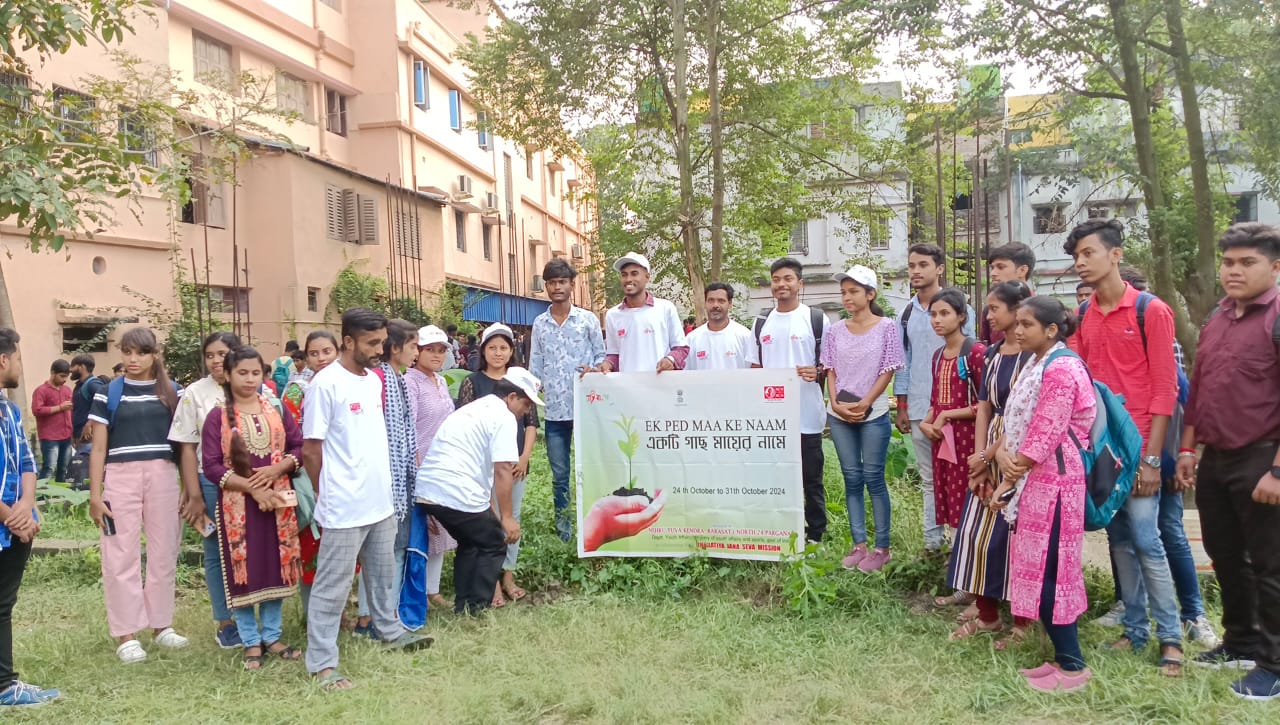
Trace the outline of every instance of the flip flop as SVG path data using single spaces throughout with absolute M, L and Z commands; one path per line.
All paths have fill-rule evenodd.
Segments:
M 356 684 L 351 680 L 334 669 L 328 674 L 318 678 L 317 682 L 324 692 L 333 692 L 353 688 Z M 341 686 L 343 682 L 347 683 L 346 687 Z
M 242 658 L 243 660 L 243 666 L 246 671 L 253 671 L 260 670 L 263 665 L 265 657 L 262 653 L 262 646 L 256 647 L 260 650 L 260 654 L 254 655 L 244 654 Z M 246 647 L 245 652 L 253 647 Z

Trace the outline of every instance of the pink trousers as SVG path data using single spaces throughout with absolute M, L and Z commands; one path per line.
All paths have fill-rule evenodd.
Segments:
M 178 475 L 174 463 L 166 460 L 145 461 L 107 464 L 105 468 L 103 498 L 110 506 L 116 529 L 115 536 L 100 536 L 104 595 L 109 632 L 112 637 L 131 635 L 148 628 L 163 629 L 171 626 L 175 607 L 176 566 L 181 534 Z M 141 569 L 142 536 L 146 533 L 146 577 L 144 585 Z

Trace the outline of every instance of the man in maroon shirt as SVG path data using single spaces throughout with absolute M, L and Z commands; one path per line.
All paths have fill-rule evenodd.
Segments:
M 1261 224 L 1247 223 L 1232 225 L 1218 242 L 1223 256 L 1219 274 L 1226 296 L 1207 320 L 1200 337 L 1178 463 L 1178 476 L 1183 485 L 1195 485 L 1204 541 L 1221 588 L 1225 634 L 1222 645 L 1195 658 L 1198 664 L 1253 669 L 1230 686 L 1234 694 L 1252 700 L 1280 699 L 1280 356 L 1274 335 L 1280 310 L 1277 282 L 1280 277 L 1280 229 Z M 1195 445 L 1204 444 L 1197 471 Z
M 52 477 L 57 481 L 64 481 L 71 448 L 72 428 L 72 388 L 66 384 L 70 376 L 70 364 L 65 360 L 59 359 L 52 362 L 50 378 L 35 389 L 32 398 L 32 411 L 37 423 L 37 431 L 41 449 L 41 468 L 37 479 L 46 479 Z
M 1124 635 L 1113 645 L 1115 649 L 1141 651 L 1150 635 L 1150 620 L 1154 618 L 1161 648 L 1160 665 L 1163 674 L 1180 675 L 1182 660 L 1182 635 L 1177 598 L 1158 523 L 1161 488 L 1161 453 L 1169 422 L 1177 401 L 1177 374 L 1173 350 L 1174 330 L 1172 310 L 1159 299 L 1151 299 L 1145 310 L 1143 326 L 1138 325 L 1136 304 L 1140 293 L 1121 279 L 1120 270 L 1123 259 L 1123 227 L 1116 220 L 1093 220 L 1077 226 L 1069 234 L 1063 250 L 1072 257 L 1080 280 L 1096 287 L 1076 334 L 1069 342 L 1085 361 L 1094 379 L 1103 383 L 1125 398 L 1125 405 L 1144 440 L 1144 453 L 1131 496 L 1106 529 L 1125 607 L 1123 618 Z

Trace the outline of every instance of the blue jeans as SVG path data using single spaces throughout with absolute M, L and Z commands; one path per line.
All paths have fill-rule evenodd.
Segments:
M 570 477 L 571 465 L 570 452 L 573 433 L 573 420 L 561 421 L 545 420 L 545 442 L 548 460 L 552 472 L 553 482 L 553 496 L 557 531 L 563 540 L 567 540 L 572 534 L 571 514 L 568 510 L 570 502 Z
M 208 589 L 214 622 L 222 622 L 232 619 L 232 613 L 228 606 L 222 572 L 220 545 L 217 534 L 203 538 L 203 560 L 206 584 Z M 202 495 L 206 508 L 206 513 L 212 521 L 217 521 L 218 494 L 219 488 L 201 473 L 199 477 Z M 252 620 L 252 610 L 248 616 Z M 239 630 L 239 621 L 236 626 Z
M 46 479 L 52 477 L 54 481 L 64 482 L 71 451 L 71 439 L 57 440 L 48 440 L 40 439 L 41 457 L 42 461 L 38 479 Z
M 1158 490 L 1155 495 L 1148 497 L 1131 496 L 1107 528 L 1110 548 L 1120 579 L 1121 591 L 1126 608 L 1123 623 L 1126 635 L 1136 649 L 1144 648 L 1150 636 L 1150 618 L 1155 618 L 1156 636 L 1161 645 L 1181 645 L 1181 631 L 1176 594 L 1158 523 L 1161 495 Z M 1151 612 L 1148 617 L 1148 602 Z
M 257 618 L 253 606 L 237 608 L 232 611 L 237 630 L 246 648 L 267 644 L 273 644 L 282 638 L 282 608 L 283 600 L 274 600 L 260 603 L 257 607 Z
M 845 495 L 853 545 L 865 544 L 867 540 L 866 513 L 864 489 L 871 493 L 876 548 L 888 549 L 890 545 L 891 505 L 885 477 L 885 465 L 891 432 L 888 414 L 884 414 L 872 420 L 861 423 L 850 423 L 829 414 L 831 437 L 837 453 L 845 484 Z
M 1191 622 L 1205 615 L 1205 611 L 1195 561 L 1183 525 L 1184 501 L 1182 493 L 1162 492 L 1159 509 L 1159 525 L 1162 542 L 1165 550 L 1179 603 L 1182 622 Z M 1145 585 L 1139 580 L 1140 598 L 1145 598 Z

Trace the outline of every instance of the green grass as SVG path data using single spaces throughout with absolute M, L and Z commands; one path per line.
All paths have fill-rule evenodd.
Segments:
M 214 647 L 208 607 L 195 568 L 182 568 L 177 628 L 192 637 L 192 647 L 175 653 L 150 648 L 148 662 L 126 668 L 117 664 L 105 627 L 96 551 L 32 560 L 15 615 L 16 656 L 23 679 L 65 690 L 64 700 L 39 710 L 5 715 L 14 723 L 284 723 L 347 720 L 364 723 L 628 723 L 813 722 L 970 723 L 988 719 L 1006 722 L 1280 722 L 1277 706 L 1238 701 L 1225 690 L 1232 675 L 1190 669 L 1180 681 L 1161 678 L 1154 669 L 1154 647 L 1137 656 L 1102 651 L 1114 632 L 1084 625 L 1086 656 L 1097 675 L 1085 693 L 1055 697 L 1031 693 L 1015 669 L 1039 664 L 1051 653 L 1047 642 L 1036 637 L 1009 654 L 993 653 L 989 637 L 948 644 L 949 615 L 923 611 L 919 590 L 940 583 L 940 567 L 919 562 L 919 495 L 909 485 L 894 483 L 896 566 L 883 576 L 833 573 L 834 601 L 805 617 L 789 609 L 781 594 L 790 569 L 782 565 L 750 562 L 623 560 L 581 562 L 553 536 L 545 460 L 537 456 L 523 521 L 528 535 L 521 581 L 535 590 L 530 599 L 472 621 L 434 612 L 428 630 L 438 640 L 431 650 L 409 656 L 342 636 L 342 670 L 359 683 L 351 692 L 328 694 L 317 691 L 300 664 L 271 661 L 262 672 L 246 673 L 237 655 Z M 831 452 L 827 479 L 834 539 L 820 551 L 820 561 L 832 561 L 848 546 L 841 488 Z M 286 604 L 286 641 L 304 644 L 297 600 Z M 1090 594 L 1110 587 L 1105 577 L 1089 572 Z

